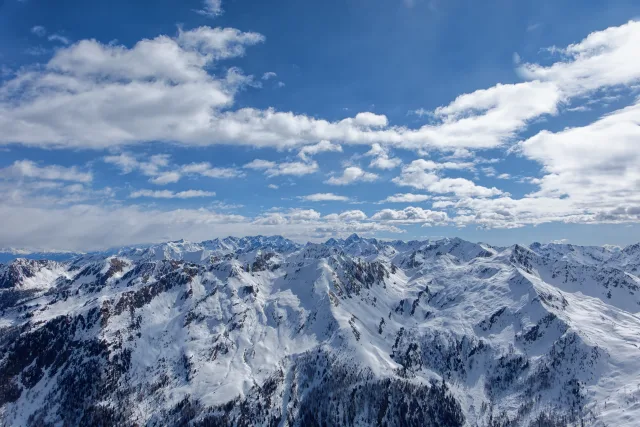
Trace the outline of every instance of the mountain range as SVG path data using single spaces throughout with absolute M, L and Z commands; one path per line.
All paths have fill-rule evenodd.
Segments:
M 453 238 L 423 241 L 385 241 L 355 236 L 302 245 L 279 236 L 214 239 L 197 243 L 180 241 L 49 259 L 16 258 L 0 265 L 0 425 L 250 426 L 562 426 L 566 425 L 633 426 L 640 417 L 640 243 L 623 248 L 538 243 L 500 247 Z

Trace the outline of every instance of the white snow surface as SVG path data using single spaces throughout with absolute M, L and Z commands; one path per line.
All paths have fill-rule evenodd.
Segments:
M 357 236 L 302 246 L 281 237 L 228 238 L 196 243 L 181 241 L 79 257 L 67 263 L 19 260 L 0 266 L 0 296 L 18 295 L 17 303 L 5 304 L 0 312 L 0 344 L 9 350 L 0 354 L 0 375 L 6 369 L 13 343 L 1 339 L 12 330 L 35 331 L 62 316 L 90 318 L 92 309 L 103 316 L 92 326 L 76 330 L 73 340 L 98 339 L 114 354 L 127 350 L 131 361 L 116 387 L 127 393 L 137 386 L 131 418 L 138 425 L 153 424 L 161 410 L 170 410 L 188 396 L 207 408 L 246 398 L 278 371 L 286 372 L 301 356 L 322 349 L 344 364 L 368 370 L 375 378 L 407 378 L 415 384 L 444 379 L 463 412 L 466 426 L 488 425 L 489 416 L 502 413 L 525 426 L 543 412 L 569 413 L 578 409 L 589 425 L 635 426 L 640 418 L 640 244 L 623 249 L 552 244 L 498 248 L 457 239 L 406 242 L 363 239 Z M 27 386 L 24 374 L 11 377 L 22 391 L 17 399 L 0 406 L 1 425 L 28 425 L 46 404 L 46 420 L 61 424 L 57 400 L 51 400 L 62 374 L 49 367 L 36 383 Z M 280 397 L 273 402 L 285 415 L 295 409 L 286 385 L 293 380 L 287 373 Z M 577 409 L 568 390 L 576 390 L 579 400 Z M 117 405 L 106 394 L 101 405 Z

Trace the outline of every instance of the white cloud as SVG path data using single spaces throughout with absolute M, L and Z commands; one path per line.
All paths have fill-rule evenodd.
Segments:
M 451 193 L 461 197 L 491 197 L 503 194 L 504 192 L 494 187 L 490 188 L 477 185 L 471 181 L 461 178 L 442 178 L 428 186 L 429 191 L 442 194 Z
M 520 55 L 516 52 L 514 52 L 512 58 L 514 64 L 519 65 L 521 61 L 521 59 Z
M 173 171 L 164 172 L 155 177 L 150 179 L 149 181 L 154 184 L 161 185 L 165 185 L 170 183 L 174 183 L 178 182 L 181 178 L 180 173 Z
M 314 161 L 310 162 L 292 162 L 282 163 L 278 164 L 276 168 L 268 169 L 266 172 L 267 176 L 277 176 L 284 175 L 301 176 L 315 173 L 319 168 L 317 162 Z
M 265 72 L 262 76 L 262 80 L 269 80 L 278 76 L 277 75 L 275 72 Z
M 48 40 L 51 41 L 53 41 L 61 43 L 65 45 L 69 45 L 70 44 L 70 40 L 66 37 L 59 34 L 52 34 L 48 36 Z
M 336 177 L 332 177 L 325 182 L 331 185 L 347 185 L 358 182 L 370 182 L 375 181 L 379 177 L 375 174 L 363 171 L 360 167 L 351 166 L 353 167 L 347 167 L 343 172 L 342 176 Z
M 411 206 L 400 210 L 385 209 L 375 213 L 371 218 L 372 220 L 405 223 L 421 223 L 429 225 L 445 225 L 450 221 L 446 212 L 427 210 L 417 207 Z
M 189 190 L 178 192 L 174 192 L 166 190 L 157 191 L 147 190 L 139 190 L 131 193 L 129 197 L 132 198 L 137 198 L 146 197 L 150 198 L 171 199 L 177 198 L 182 199 L 204 197 L 213 197 L 217 194 L 214 192 L 210 192 L 198 190 Z
M 319 202 L 324 201 L 347 201 L 350 199 L 347 197 L 338 195 L 331 193 L 318 193 L 305 196 L 301 196 L 300 198 L 307 201 Z
M 278 189 L 279 187 L 279 186 L 274 184 L 270 184 L 269 183 L 268 188 L 273 189 Z
M 222 0 L 202 0 L 202 9 L 195 11 L 200 14 L 211 17 L 215 17 L 220 15 L 223 13 L 222 4 Z
M 322 152 L 342 152 L 343 150 L 341 146 L 337 144 L 334 144 L 326 140 L 321 140 L 318 144 L 306 146 L 299 151 L 298 155 L 301 159 L 306 160 L 308 156 L 312 156 Z
M 32 33 L 39 37 L 44 37 L 47 33 L 45 26 L 37 25 L 31 28 L 31 33 Z
M 640 46 L 640 21 L 631 21 L 626 24 L 618 27 L 611 27 L 601 31 L 594 32 L 578 43 L 572 44 L 565 48 L 559 48 L 554 46 L 551 50 L 562 53 L 564 61 L 560 61 L 548 66 L 544 66 L 536 64 L 525 64 L 519 69 L 523 76 L 529 79 L 536 79 L 546 82 L 551 82 L 560 87 L 565 96 L 577 96 L 603 88 L 621 85 L 628 85 L 640 81 L 640 59 L 638 55 L 638 46 Z
M 499 84 L 493 87 L 458 96 L 453 102 L 446 106 L 440 107 L 434 111 L 435 117 L 443 121 L 441 125 L 437 126 L 439 137 L 443 138 L 442 145 L 448 145 L 454 148 L 465 148 L 496 147 L 511 140 L 531 121 L 545 115 L 555 115 L 558 111 L 557 107 L 562 98 L 560 91 L 555 83 L 532 81 L 515 84 Z M 446 143 L 447 138 L 451 143 Z
M 263 170 L 270 169 L 276 167 L 276 163 L 272 161 L 270 161 L 259 159 L 254 159 L 254 160 L 248 163 L 243 166 L 245 168 L 257 170 Z
M 0 228 L 0 241 L 12 247 L 40 249 L 94 250 L 136 243 L 148 243 L 182 238 L 200 241 L 209 236 L 214 237 L 217 226 L 223 225 L 226 234 L 243 234 L 241 230 L 247 225 L 246 218 L 236 215 L 226 215 L 202 209 L 195 210 L 179 209 L 170 211 L 160 210 L 150 210 L 135 206 L 108 208 L 86 205 L 75 205 L 67 208 L 51 207 L 43 208 L 0 205 L 0 217 L 4 226 Z M 46 233 L 39 232 L 46 229 Z
M 90 172 L 83 172 L 74 167 L 69 168 L 61 166 L 55 165 L 39 166 L 31 160 L 22 160 L 16 161 L 10 166 L 0 169 L 0 178 L 9 179 L 23 179 L 27 178 L 31 179 L 48 180 L 71 181 L 87 183 L 92 181 L 93 177 Z
M 446 169 L 457 170 L 474 170 L 475 164 L 471 162 L 436 162 L 431 160 L 417 159 L 407 166 L 404 170 L 408 171 L 415 170 L 442 170 Z
M 149 181 L 155 184 L 162 185 L 170 183 L 177 182 L 181 177 L 179 173 L 161 170 L 169 165 L 169 156 L 162 154 L 154 155 L 150 156 L 148 161 L 139 161 L 134 155 L 127 153 L 119 153 L 121 154 L 105 156 L 102 160 L 106 163 L 115 165 L 121 170 L 122 174 L 128 174 L 137 171 L 146 176 L 151 177 Z
M 209 204 L 210 208 L 222 210 L 234 210 L 239 209 L 244 207 L 245 206 L 241 204 L 227 203 L 220 201 L 214 201 Z
M 308 162 L 287 162 L 279 163 L 258 159 L 256 159 L 251 162 L 244 165 L 243 167 L 245 168 L 257 170 L 264 170 L 265 174 L 270 177 L 284 175 L 301 176 L 315 173 L 319 168 L 318 164 L 314 161 Z
M 397 158 L 390 158 L 385 155 L 375 158 L 368 167 L 381 169 L 386 170 L 393 169 L 401 165 L 402 161 Z
M 387 148 L 383 147 L 379 144 L 373 144 L 371 149 L 364 156 L 372 156 L 376 158 L 370 162 L 369 167 L 374 168 L 382 169 L 384 170 L 393 169 L 401 165 L 402 161 L 397 158 L 391 158 Z
M 493 177 L 496 176 L 497 172 L 495 168 L 491 166 L 487 166 L 489 167 L 482 167 L 481 169 L 485 176 L 489 177 Z
M 558 114 L 558 106 L 574 97 L 600 89 L 637 82 L 640 74 L 635 52 L 640 31 L 640 22 L 631 23 L 594 33 L 582 41 L 563 49 L 564 59 L 551 65 L 525 64 L 520 67 L 522 75 L 531 81 L 513 84 L 502 84 L 459 96 L 454 101 L 431 112 L 434 122 L 415 129 L 390 125 L 386 116 L 368 112 L 333 122 L 290 112 L 246 108 L 231 110 L 238 88 L 251 83 L 251 78 L 232 68 L 227 75 L 212 75 L 208 72 L 219 60 L 245 54 L 245 47 L 264 41 L 264 37 L 256 33 L 244 33 L 235 29 L 202 27 L 187 31 L 180 30 L 177 37 L 162 36 L 138 42 L 134 47 L 101 44 L 93 40 L 83 40 L 58 50 L 44 67 L 26 69 L 0 86 L 0 143 L 18 143 L 35 146 L 96 148 L 155 141 L 175 142 L 188 145 L 239 144 L 263 147 L 291 148 L 324 140 L 338 141 L 342 144 L 381 144 L 417 150 L 432 149 L 446 150 L 495 148 L 513 141 L 528 124 L 545 116 Z
M 432 111 L 423 108 L 419 108 L 417 109 L 408 111 L 408 114 L 412 114 L 416 115 L 420 117 L 428 116 L 432 116 L 433 115 Z
M 367 219 L 367 215 L 360 210 L 349 210 L 351 211 L 346 211 L 339 214 L 330 214 L 325 216 L 324 219 L 328 221 L 363 221 Z
M 132 172 L 140 167 L 140 162 L 134 157 L 126 153 L 120 153 L 122 154 L 106 156 L 103 160 L 108 163 L 118 166 L 121 170 L 123 174 L 127 174 Z
M 127 174 L 137 170 L 144 175 L 150 177 L 149 182 L 159 185 L 164 185 L 177 182 L 181 179 L 183 175 L 193 175 L 195 174 L 211 178 L 236 178 L 244 175 L 240 170 L 233 168 L 224 168 L 214 167 L 208 162 L 195 163 L 179 166 L 170 166 L 170 157 L 167 155 L 153 155 L 149 157 L 149 161 L 140 161 L 133 155 L 126 153 L 119 153 L 121 154 L 106 156 L 103 160 L 107 163 L 114 164 L 120 168 L 123 174 Z
M 22 70 L 14 79 L 4 82 L 0 88 L 0 123 L 4 130 L 0 141 L 57 147 L 98 148 L 147 141 L 173 141 L 184 142 L 188 133 L 192 142 L 205 137 L 213 112 L 232 103 L 235 91 L 249 80 L 233 68 L 224 76 L 212 76 L 206 71 L 215 61 L 244 54 L 244 47 L 261 42 L 265 39 L 257 33 L 244 33 L 234 29 L 201 27 L 190 31 L 180 31 L 177 37 L 160 36 L 154 39 L 141 41 L 131 48 L 115 45 L 104 45 L 94 40 L 82 40 L 68 47 L 58 49 L 48 63 L 40 70 Z
M 206 177 L 213 178 L 235 178 L 245 176 L 242 172 L 237 169 L 233 168 L 227 168 L 213 167 L 210 163 L 206 162 L 202 162 L 200 163 L 194 163 L 187 165 L 182 166 L 180 169 L 181 173 L 188 174 L 198 174 Z
M 445 159 L 450 160 L 454 160 L 468 158 L 473 158 L 474 154 L 470 151 L 466 149 L 462 148 L 457 148 Z
M 318 164 L 307 158 L 323 151 L 339 151 L 345 143 L 372 146 L 370 167 L 393 168 L 401 163 L 388 155 L 393 148 L 408 148 L 421 152 L 444 151 L 441 161 L 419 159 L 404 167 L 394 183 L 445 196 L 434 197 L 433 209 L 447 209 L 453 224 L 489 227 L 515 227 L 552 221 L 596 223 L 605 222 L 638 221 L 640 202 L 637 188 L 640 166 L 637 146 L 640 117 L 638 102 L 605 116 L 588 125 L 555 132 L 543 131 L 520 142 L 515 142 L 530 123 L 564 112 L 576 101 L 590 105 L 609 102 L 640 83 L 640 65 L 636 54 L 640 39 L 640 22 L 600 31 L 566 48 L 551 49 L 560 55 L 552 65 L 521 64 L 519 71 L 528 81 L 491 87 L 460 95 L 449 104 L 420 114 L 431 116 L 430 123 L 419 128 L 390 125 L 386 116 L 367 112 L 333 122 L 293 112 L 249 108 L 233 109 L 238 89 L 252 83 L 252 78 L 233 68 L 225 74 L 217 62 L 245 54 L 245 48 L 265 40 L 260 34 L 205 27 L 140 41 L 132 47 L 105 45 L 93 40 L 83 40 L 55 51 L 49 63 L 24 68 L 0 84 L 0 143 L 14 143 L 51 148 L 101 148 L 156 141 L 198 146 L 225 144 L 298 149 L 301 161 L 283 162 L 255 161 L 245 165 L 271 176 L 285 175 L 300 176 L 320 170 Z M 530 194 L 516 200 L 497 188 L 482 187 L 467 179 L 440 176 L 447 170 L 474 171 L 483 160 L 471 161 L 477 149 L 501 147 L 514 142 L 519 154 L 541 165 L 542 175 L 528 183 L 538 187 Z M 136 170 L 158 185 L 178 181 L 183 174 L 233 178 L 243 173 L 234 168 L 217 168 L 209 164 L 170 165 L 169 157 L 160 155 L 143 159 L 125 153 L 106 157 L 126 174 Z M 71 185 L 45 189 L 48 184 L 34 181 L 53 176 L 73 176 L 31 163 L 11 173 L 12 179 L 25 179 L 25 185 L 12 193 L 12 202 L 33 191 L 64 191 L 69 196 L 89 191 L 85 186 Z M 327 183 L 339 185 L 378 178 L 354 165 Z M 304 233 L 342 233 L 347 227 L 333 220 L 330 226 L 315 217 Z M 288 225 L 298 221 L 290 211 L 262 219 Z M 430 195 L 396 194 L 385 202 L 417 202 Z M 503 180 L 509 177 L 487 167 L 485 171 Z M 356 225 L 368 230 L 376 230 L 370 223 Z
M 27 179 L 21 177 L 18 179 L 0 179 L 0 198 L 6 206 L 20 206 L 26 203 L 35 206 L 55 207 L 80 203 L 91 201 L 105 203 L 115 196 L 114 190 L 110 187 L 106 187 L 99 189 L 93 189 L 88 182 L 65 181 L 61 180 L 52 181 L 45 178 L 31 178 Z
M 416 203 L 425 201 L 430 199 L 432 196 L 421 194 L 417 194 L 407 193 L 401 194 L 399 193 L 388 197 L 384 200 L 379 203 L 383 203 L 385 202 L 392 203 Z
M 259 234 L 270 235 L 278 234 L 303 241 L 325 240 L 329 237 L 345 237 L 353 232 L 368 235 L 383 232 L 402 233 L 402 230 L 391 224 L 366 220 L 366 215 L 359 211 L 349 211 L 325 218 L 317 211 L 309 209 L 291 209 L 287 211 L 271 211 L 252 218 L 239 215 L 220 214 L 209 209 L 159 209 L 146 206 L 107 206 L 103 202 L 110 189 L 99 190 L 92 196 L 75 185 L 69 186 L 54 182 L 27 182 L 31 187 L 46 187 L 42 191 L 60 190 L 65 194 L 63 198 L 21 197 L 10 197 L 16 187 L 8 187 L 9 194 L 5 193 L 0 180 L 0 195 L 4 203 L 0 204 L 0 241 L 7 246 L 40 250 L 45 249 L 94 250 L 117 246 L 172 240 L 183 238 L 196 241 L 217 237 L 253 235 Z M 177 193 L 162 191 L 143 190 L 139 197 L 179 198 L 205 196 L 198 190 L 191 190 Z M 98 198 L 96 205 L 77 203 L 92 197 Z M 209 205 L 226 210 L 231 205 L 215 203 Z
M 281 212 L 274 212 L 263 214 L 254 220 L 254 224 L 271 225 L 295 224 L 306 223 L 319 220 L 321 217 L 320 213 L 312 209 L 299 209 L 292 209 L 285 213 Z
M 356 125 L 364 127 L 386 127 L 388 124 L 388 118 L 384 115 L 378 115 L 374 113 L 368 112 L 362 112 L 357 114 L 353 121 Z
M 482 197 L 490 197 L 502 194 L 504 193 L 496 188 L 488 188 L 477 185 L 471 181 L 463 178 L 442 178 L 433 171 L 445 169 L 468 169 L 473 167 L 474 163 L 460 163 L 452 162 L 438 163 L 430 160 L 418 159 L 413 162 L 402 169 L 401 175 L 391 180 L 399 186 L 408 186 L 419 189 L 441 194 L 451 193 L 461 197 L 471 196 Z
M 637 189 L 640 178 L 640 151 L 637 146 L 640 139 L 640 102 L 609 114 L 586 126 L 568 129 L 555 133 L 543 131 L 519 144 L 519 152 L 528 158 L 542 164 L 545 175 L 536 181 L 540 188 L 530 197 L 547 197 L 564 198 L 574 206 L 574 211 L 582 213 L 604 211 L 612 211 L 619 207 L 640 204 L 640 194 Z
M 188 54 L 194 58 L 188 60 L 195 69 L 200 73 L 201 69 L 200 64 L 208 65 L 213 61 L 243 56 L 245 53 L 245 47 L 258 44 L 265 41 L 265 37 L 259 33 L 251 32 L 243 32 L 234 28 L 213 28 L 206 26 L 202 26 L 195 29 L 184 31 L 180 28 L 179 34 L 176 40 L 178 47 L 171 43 L 170 47 L 179 49 L 179 55 Z

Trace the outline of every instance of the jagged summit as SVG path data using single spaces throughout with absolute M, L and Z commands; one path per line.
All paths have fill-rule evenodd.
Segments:
M 302 245 L 280 236 L 232 237 L 194 242 L 181 240 L 80 255 L 69 261 L 16 259 L 0 267 L 0 423 L 8 425 L 349 425 L 525 425 L 632 425 L 640 414 L 636 401 L 640 384 L 640 281 L 636 270 L 640 253 L 633 245 L 624 250 L 559 244 L 514 245 L 504 248 L 452 238 L 406 242 L 352 237 Z

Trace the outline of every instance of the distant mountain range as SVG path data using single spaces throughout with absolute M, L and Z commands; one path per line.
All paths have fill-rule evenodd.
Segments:
M 302 245 L 279 236 L 217 239 L 198 243 L 180 241 L 87 254 L 12 254 L 0 268 L 0 425 L 248 426 L 353 426 L 357 425 L 416 426 L 492 426 L 637 425 L 640 410 L 640 244 L 619 248 L 551 244 L 499 247 L 452 238 L 433 241 L 385 241 L 355 236 Z

